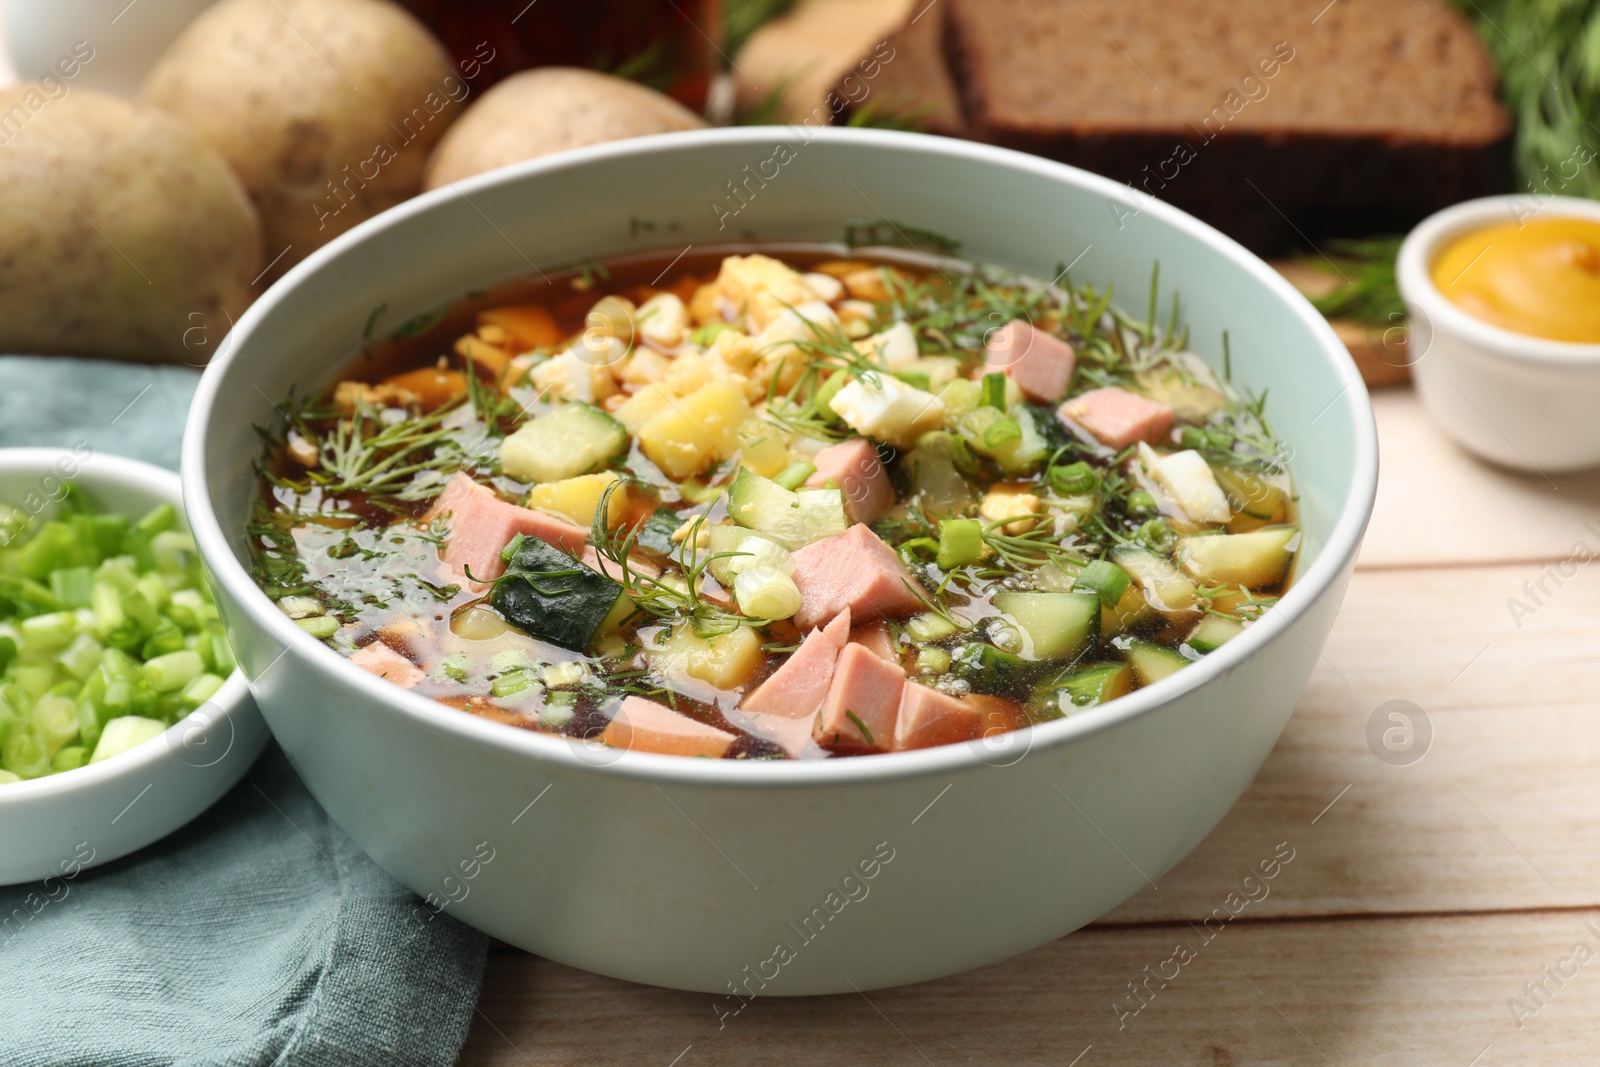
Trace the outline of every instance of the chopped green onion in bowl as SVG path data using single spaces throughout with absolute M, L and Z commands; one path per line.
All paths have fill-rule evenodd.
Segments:
M 213 697 L 236 664 L 204 580 L 192 537 L 180 529 L 178 511 L 164 503 L 137 519 L 94 509 L 77 488 L 68 485 L 55 518 L 35 523 L 21 508 L 0 504 L 0 663 L 0 785 L 75 769 L 114 756 L 158 735 Z

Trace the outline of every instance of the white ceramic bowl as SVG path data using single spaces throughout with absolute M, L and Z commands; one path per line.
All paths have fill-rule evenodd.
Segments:
M 113 860 L 160 839 L 201 813 L 237 782 L 263 748 L 269 735 L 241 672 L 235 671 L 211 700 L 157 737 L 117 756 L 75 770 L 0 786 L 0 885 L 73 877 L 80 869 Z M 76 483 L 101 507 L 136 518 L 163 502 L 182 507 L 178 475 L 144 462 L 97 453 L 82 445 L 76 449 L 30 448 L 0 449 L 0 499 L 47 519 L 54 513 L 64 482 Z
M 1548 474 L 1600 465 L 1600 345 L 1549 340 L 1513 332 L 1475 318 L 1445 298 L 1431 279 L 1431 266 L 1444 243 L 1471 230 L 1525 219 L 1571 217 L 1600 222 L 1600 202 L 1567 197 L 1495 196 L 1464 202 L 1432 215 L 1416 227 L 1403 242 L 1397 260 L 1397 281 L 1410 318 L 1413 381 L 1425 408 L 1446 433 L 1475 455 L 1505 466 Z
M 455 916 L 517 946 L 572 965 L 637 981 L 715 993 L 812 994 L 907 983 L 994 962 L 1077 929 L 1147 886 L 1201 841 L 1248 785 L 1286 723 L 1336 613 L 1374 497 L 1377 448 L 1368 397 L 1345 350 L 1318 314 L 1265 264 L 1205 224 L 1107 180 L 1033 157 L 960 141 L 875 131 L 745 128 L 635 139 L 522 164 L 411 200 L 341 237 L 300 264 L 255 304 L 201 382 L 186 431 L 182 471 L 194 529 L 258 702 L 286 752 L 329 813 L 387 870 Z M 970 256 L 1050 277 L 1071 260 L 1074 278 L 1114 283 L 1130 307 L 1144 308 L 1153 261 L 1159 258 L 1164 292 L 1180 291 L 1197 350 L 1220 362 L 1222 330 L 1230 330 L 1234 380 L 1271 390 L 1270 416 L 1294 446 L 1305 535 L 1299 580 L 1261 624 L 1194 667 L 1110 705 L 992 742 L 854 759 L 782 764 L 700 760 L 600 749 L 491 722 L 411 694 L 358 669 L 290 622 L 249 579 L 244 530 L 260 442 L 249 424 L 279 422 L 270 400 L 324 384 L 361 341 L 376 308 L 378 333 L 470 290 L 531 271 L 665 245 L 668 252 L 733 239 L 837 239 L 848 220 L 881 216 L 952 235 Z M 743 208 L 728 189 L 746 181 Z

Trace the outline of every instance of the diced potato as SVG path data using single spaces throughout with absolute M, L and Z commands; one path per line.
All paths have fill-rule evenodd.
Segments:
M 526 505 L 560 514 L 587 528 L 591 525 L 606 487 L 620 478 L 615 471 L 604 471 L 533 486 Z M 608 509 L 608 526 L 614 527 L 626 517 L 629 507 L 628 493 L 625 488 L 620 488 L 612 493 Z
M 778 426 L 761 419 L 751 419 L 739 426 L 739 437 L 741 444 L 741 463 L 764 477 L 772 478 L 788 467 L 792 460 L 785 435 Z
M 1242 585 L 1257 589 L 1275 586 L 1281 583 L 1287 574 L 1299 533 L 1296 527 L 1275 527 L 1242 534 L 1228 534 L 1183 538 L 1178 541 L 1177 556 L 1185 571 L 1207 585 Z
M 1224 466 L 1215 470 L 1215 477 L 1235 508 L 1242 514 L 1265 523 L 1283 522 L 1287 512 L 1288 494 L 1283 487 L 1254 472 Z
M 636 348 L 632 355 L 618 366 L 617 378 L 622 382 L 635 385 L 647 385 L 664 380 L 671 367 L 673 362 L 669 357 L 649 348 Z
M 870 266 L 852 272 L 841 278 L 852 298 L 877 303 L 887 301 L 890 295 L 883 274 L 885 267 Z
M 465 335 L 457 340 L 453 346 L 456 354 L 476 367 L 485 368 L 498 377 L 504 371 L 511 358 L 510 352 L 475 335 Z
M 478 314 L 479 326 L 492 325 L 503 329 L 522 350 L 554 346 L 563 341 L 563 336 L 551 313 L 543 306 L 534 304 L 504 306 L 485 310 Z
M 979 515 L 990 523 L 1008 519 L 1017 519 L 1001 528 L 1009 535 L 1025 534 L 1037 524 L 1036 516 L 1045 510 L 1043 501 L 1026 486 L 1002 483 L 991 488 L 984 496 L 980 504 Z
M 764 255 L 756 254 L 747 256 L 728 256 L 722 262 L 718 277 L 721 295 L 741 310 L 755 331 L 763 329 L 787 307 L 815 302 L 816 296 L 804 282 L 800 274 L 780 261 Z
M 741 626 L 732 631 L 709 638 L 701 638 L 687 624 L 681 624 L 669 634 L 664 643 L 647 649 L 651 662 L 665 673 L 682 673 L 721 689 L 733 689 L 747 682 L 763 665 L 766 655 L 761 651 L 762 638 L 752 627 Z
M 466 389 L 465 379 L 461 371 L 428 366 L 393 376 L 380 383 L 379 390 L 387 386 L 413 395 L 424 409 L 433 409 L 459 397 Z
M 711 362 L 706 356 L 695 352 L 688 352 L 677 357 L 672 361 L 662 382 L 672 395 L 682 397 L 691 394 L 711 381 L 715 376 Z
M 662 385 L 654 384 L 646 386 L 638 391 L 612 413 L 624 426 L 630 434 L 637 435 L 642 427 L 656 414 L 670 406 L 672 399 L 671 393 Z
M 641 426 L 637 434 L 639 446 L 650 459 L 674 480 L 680 481 L 698 474 L 714 462 L 731 457 L 740 448 L 737 428 L 753 414 L 745 393 L 746 380 L 737 376 L 710 382 L 683 399 L 670 403 Z
M 696 289 L 688 305 L 689 314 L 695 324 L 701 326 L 724 321 L 721 311 L 721 289 L 717 283 L 713 282 L 702 285 Z

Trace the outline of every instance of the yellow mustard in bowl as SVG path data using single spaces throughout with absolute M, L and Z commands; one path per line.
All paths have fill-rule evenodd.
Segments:
M 1494 326 L 1536 337 L 1579 343 L 1600 343 L 1600 222 L 1571 218 L 1551 218 L 1506 223 L 1473 230 L 1446 243 L 1431 265 L 1431 279 L 1447 299 L 1467 313 Z

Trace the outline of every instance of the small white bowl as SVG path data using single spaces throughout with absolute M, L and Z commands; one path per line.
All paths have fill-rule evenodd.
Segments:
M 160 839 L 201 813 L 237 782 L 261 751 L 270 735 L 241 674 L 237 669 L 212 699 L 162 734 L 124 753 L 78 769 L 0 786 L 0 886 L 35 881 L 68 880 L 82 869 L 119 858 Z M 72 449 L 34 448 L 0 449 L 0 499 L 48 519 L 55 509 L 65 482 L 76 483 L 101 508 L 135 517 L 164 502 L 183 506 L 177 474 L 139 461 L 96 453 L 85 444 Z
M 1491 225 L 1522 220 L 1566 217 L 1600 221 L 1600 203 L 1582 198 L 1524 196 L 1487 197 L 1458 204 L 1426 218 L 1404 240 L 1397 258 L 1397 281 L 1410 318 L 1413 381 L 1425 408 L 1446 433 L 1473 454 L 1508 467 L 1546 474 L 1584 469 L 1600 462 L 1600 345 L 1550 340 L 1513 332 L 1475 318 L 1448 300 L 1433 282 L 1430 269 L 1440 249 L 1454 237 Z

